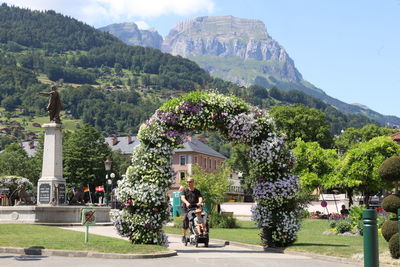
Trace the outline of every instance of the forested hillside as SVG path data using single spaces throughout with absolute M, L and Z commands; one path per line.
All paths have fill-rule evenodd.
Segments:
M 51 11 L 41 12 L 13 7 L 2 4 L 0 9 L 0 105 L 8 116 L 31 116 L 46 115 L 45 109 L 47 99 L 36 93 L 49 90 L 49 84 L 58 83 L 61 92 L 65 111 L 64 117 L 76 119 L 92 124 L 105 134 L 120 134 L 137 132 L 139 125 L 151 115 L 165 100 L 187 91 L 213 89 L 223 93 L 236 95 L 255 105 L 265 108 L 269 108 L 274 105 L 287 105 L 298 103 L 323 111 L 330 124 L 333 135 L 348 127 L 360 127 L 373 121 L 361 115 L 347 115 L 323 102 L 298 91 L 282 91 L 277 88 L 267 88 L 260 86 L 241 87 L 235 84 L 212 77 L 195 63 L 179 56 L 173 56 L 154 49 L 127 45 L 108 34 L 104 33 L 76 20 Z

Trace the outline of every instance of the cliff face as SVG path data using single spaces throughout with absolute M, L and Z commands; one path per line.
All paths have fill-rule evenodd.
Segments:
M 161 47 L 163 40 L 162 36 L 158 34 L 158 32 L 154 30 L 140 30 L 137 25 L 133 22 L 128 22 L 130 23 L 126 23 L 112 24 L 98 29 L 112 34 L 126 43 L 130 45 L 144 46 L 159 49 L 161 49 Z
M 258 70 L 262 73 L 267 74 L 286 81 L 295 82 L 301 82 L 302 76 L 295 67 L 293 61 L 282 47 L 268 35 L 266 28 L 263 22 L 256 20 L 237 18 L 230 16 L 224 16 L 222 17 L 200 17 L 181 22 L 176 25 L 165 38 L 162 47 L 163 51 L 176 55 L 192 58 L 196 61 L 196 57 L 206 55 L 221 57 L 238 57 L 244 60 L 250 60 L 265 61 L 265 65 Z

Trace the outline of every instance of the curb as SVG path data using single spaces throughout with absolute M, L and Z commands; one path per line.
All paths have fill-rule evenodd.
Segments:
M 275 248 L 268 248 L 264 249 L 261 245 L 254 245 L 237 242 L 231 241 L 226 241 L 217 239 L 213 239 L 214 241 L 221 242 L 228 242 L 228 244 L 231 244 L 236 246 L 250 249 L 258 251 L 264 251 L 267 253 L 276 253 L 287 254 L 296 255 L 307 256 L 316 259 L 325 260 L 333 262 L 348 263 L 361 264 L 364 262 L 350 258 L 344 258 L 340 257 L 317 254 L 305 252 L 302 252 L 289 249 Z
M 227 241 L 219 239 L 210 239 L 210 241 L 218 242 L 222 243 L 234 245 L 240 247 L 246 248 L 258 251 L 264 251 L 267 253 L 278 253 L 295 255 L 306 256 L 316 259 L 342 263 L 358 264 L 363 267 L 363 260 L 359 260 L 351 258 L 345 258 L 333 256 L 312 253 L 306 252 L 297 251 L 289 249 L 273 248 L 269 248 L 265 249 L 260 245 L 256 245 L 248 244 L 232 241 Z M 395 265 L 381 262 L 378 264 L 382 267 L 389 267 L 400 266 L 400 265 Z
M 177 252 L 173 251 L 164 253 L 152 254 L 127 254 L 107 253 L 84 251 L 62 250 L 58 250 L 35 248 L 20 248 L 4 247 L 0 247 L 0 253 L 8 253 L 25 255 L 48 256 L 78 257 L 90 257 L 94 258 L 115 259 L 140 259 L 159 258 L 177 256 Z

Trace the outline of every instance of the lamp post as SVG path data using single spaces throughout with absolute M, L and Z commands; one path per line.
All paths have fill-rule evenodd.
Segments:
M 106 188 L 105 188 L 106 190 L 105 195 L 106 205 L 108 205 L 108 182 L 109 184 L 108 180 L 109 181 L 113 182 L 107 178 L 110 176 L 108 174 L 111 170 L 112 165 L 112 161 L 109 159 L 108 159 L 104 162 L 106 173 L 107 171 L 106 178 L 106 182 L 105 184 Z
M 112 207 L 113 204 L 112 203 L 113 200 L 111 195 L 112 191 L 112 189 L 113 179 L 115 178 L 115 174 L 114 173 L 110 173 L 109 178 L 107 181 L 108 187 L 108 194 L 107 198 L 110 202 Z M 108 206 L 108 201 L 107 204 Z

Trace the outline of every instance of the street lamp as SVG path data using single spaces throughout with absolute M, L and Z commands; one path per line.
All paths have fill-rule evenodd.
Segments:
M 112 189 L 113 179 L 115 178 L 115 174 L 114 173 L 110 173 L 109 178 L 111 178 L 107 180 L 108 190 L 108 196 L 107 201 L 108 199 L 111 203 L 111 207 L 113 205 L 112 202 L 113 201 L 111 193 L 112 193 Z M 108 201 L 107 204 L 108 206 Z
M 108 172 L 112 171 L 111 170 L 112 165 L 112 161 L 109 159 L 107 159 L 104 163 L 105 169 L 107 173 L 106 176 L 106 185 L 104 186 L 106 186 L 105 190 L 106 188 L 105 197 L 106 201 L 106 205 L 108 205 L 108 193 L 109 181 L 113 182 L 107 178 L 109 177 Z M 111 177 L 111 174 L 110 175 Z

